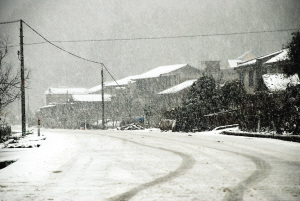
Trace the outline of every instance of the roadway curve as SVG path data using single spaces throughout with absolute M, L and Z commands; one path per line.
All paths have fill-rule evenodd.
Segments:
M 255 185 L 267 178 L 272 171 L 271 165 L 265 160 L 263 158 L 274 160 L 275 151 L 271 155 L 266 155 L 262 152 L 270 153 L 269 146 L 265 151 L 263 147 L 256 147 L 255 145 L 247 146 L 241 148 L 242 144 L 239 143 L 239 140 L 233 140 L 234 143 L 229 147 L 224 145 L 224 141 L 217 140 L 220 138 L 231 139 L 226 136 L 215 135 L 216 139 L 215 141 L 212 137 L 201 139 L 201 134 L 195 134 L 196 140 L 195 139 L 190 140 L 188 134 L 176 134 L 176 135 L 168 133 L 161 133 L 165 136 L 148 134 L 146 135 L 140 134 L 138 135 L 147 138 L 153 138 L 157 143 L 157 139 L 170 143 L 174 142 L 183 146 L 195 149 L 199 152 L 202 151 L 196 148 L 200 145 L 205 148 L 223 152 L 223 154 L 229 154 L 234 161 L 234 155 L 242 157 L 252 162 L 255 166 L 251 173 L 245 179 L 230 187 L 224 187 L 223 190 L 226 193 L 223 199 L 232 201 L 244 199 L 244 194 L 248 188 L 255 188 Z M 196 161 L 191 155 L 186 154 L 172 150 L 143 144 L 135 142 L 136 141 L 126 140 L 132 143 L 142 146 L 152 147 L 153 148 L 171 152 L 178 155 L 182 158 L 182 163 L 176 170 L 164 176 L 143 184 L 133 189 L 119 195 L 109 198 L 114 201 L 128 200 L 141 191 L 145 189 L 168 181 L 184 174 L 193 167 Z M 298 161 L 291 161 L 281 158 L 282 162 L 293 166 L 292 170 L 300 166 L 299 158 L 293 158 Z M 267 192 L 263 199 L 281 199 L 282 193 L 276 195 L 273 193 Z M 126 132 L 126 138 L 118 137 L 117 138 L 125 141 L 128 135 L 136 136 L 136 133 Z M 294 194 L 290 197 L 299 197 L 300 192 L 294 189 Z M 252 140 L 251 138 L 237 137 L 242 141 Z M 294 145 L 299 148 L 297 144 L 291 143 L 294 147 Z M 294 172 L 299 176 L 299 171 Z M 272 141 L 275 142 L 280 144 L 280 141 Z M 221 144 L 211 143 L 213 142 L 217 142 Z M 246 154 L 251 150 L 251 154 Z M 238 149 L 240 151 L 232 151 Z M 181 138 L 184 135 L 186 138 Z M 299 188 L 296 185 L 295 188 Z M 203 200 L 200 197 L 199 200 Z M 254 152 L 252 151 L 258 149 Z
M 18 161 L 4 169 L 0 170 L 0 183 L 1 199 L 6 200 L 107 200 L 115 201 L 124 200 L 246 200 L 299 200 L 300 194 L 300 159 L 298 154 L 300 150 L 300 144 L 270 139 L 261 139 L 233 136 L 220 135 L 212 132 L 207 132 L 191 134 L 185 133 L 164 133 L 157 131 L 148 132 L 144 131 L 98 131 L 62 130 L 42 130 L 47 136 L 47 140 L 40 148 L 26 151 Z

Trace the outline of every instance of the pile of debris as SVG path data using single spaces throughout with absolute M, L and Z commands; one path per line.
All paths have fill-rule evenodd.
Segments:
M 144 130 L 144 126 L 143 128 L 142 126 L 135 123 L 131 123 L 131 124 L 124 126 L 118 127 L 118 130 Z

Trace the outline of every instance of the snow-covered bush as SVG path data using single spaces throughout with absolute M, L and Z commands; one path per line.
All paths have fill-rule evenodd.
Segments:
M 262 91 L 254 94 L 248 94 L 245 98 L 241 105 L 239 123 L 241 129 L 247 131 L 256 131 L 259 129 L 260 131 L 265 130 L 276 130 L 276 123 L 279 117 L 281 108 L 283 107 L 283 93 L 270 93 L 266 91 Z
M 291 86 L 286 89 L 288 90 L 275 93 L 270 93 L 266 91 L 259 92 L 255 94 L 251 95 L 247 95 L 242 104 L 239 120 L 239 124 L 241 129 L 247 131 L 257 131 L 258 127 L 260 128 L 260 131 L 275 131 L 280 134 L 283 133 L 300 134 L 300 85 L 295 86 Z
M 292 86 L 288 87 L 284 94 L 284 104 L 282 108 L 281 107 L 280 117 L 281 117 L 277 123 L 280 125 L 279 130 L 279 132 L 287 132 L 296 135 L 300 135 L 300 85 L 295 85 L 297 86 Z

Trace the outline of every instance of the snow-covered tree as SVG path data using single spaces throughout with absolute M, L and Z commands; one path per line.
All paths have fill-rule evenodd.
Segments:
M 228 82 L 223 86 L 222 86 L 220 91 L 221 93 L 222 108 L 225 110 L 236 109 L 238 109 L 241 105 L 246 96 L 246 92 L 244 88 L 239 80 L 235 80 L 235 81 Z
M 212 77 L 204 76 L 196 81 L 192 86 L 188 94 L 181 107 L 177 111 L 176 115 L 177 125 L 179 128 L 179 130 L 186 130 L 186 131 L 194 129 L 194 128 L 201 129 L 206 126 L 203 120 L 203 116 L 207 114 L 218 112 L 220 111 L 220 93 L 215 81 Z

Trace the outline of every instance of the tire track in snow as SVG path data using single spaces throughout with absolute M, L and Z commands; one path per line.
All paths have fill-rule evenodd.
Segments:
M 271 166 L 265 161 L 257 157 L 248 155 L 235 152 L 227 151 L 235 154 L 240 155 L 249 159 L 254 162 L 256 166 L 256 170 L 247 178 L 243 181 L 239 183 L 234 187 L 229 189 L 228 193 L 223 200 L 226 201 L 238 201 L 243 200 L 243 195 L 245 191 L 246 190 L 251 186 L 263 180 L 268 177 L 271 171 Z
M 270 173 L 272 168 L 271 167 L 267 162 L 260 158 L 246 154 L 214 147 L 205 145 L 204 146 L 208 148 L 231 153 L 245 157 L 252 161 L 256 166 L 256 170 L 253 171 L 252 174 L 243 181 L 239 183 L 235 186 L 230 188 L 227 188 L 227 194 L 223 200 L 226 201 L 239 201 L 243 200 L 243 196 L 245 191 L 246 190 L 251 186 L 262 181 L 269 176 Z M 152 136 L 150 137 L 158 138 L 166 140 L 174 141 L 174 142 L 187 144 L 191 145 L 195 145 L 195 144 L 178 140 L 176 140 L 168 138 L 162 137 Z
M 230 188 L 227 188 L 227 194 L 224 198 L 223 200 L 226 201 L 239 201 L 243 200 L 243 196 L 245 191 L 246 190 L 251 186 L 262 181 L 269 176 L 270 173 L 272 168 L 271 167 L 266 161 L 258 157 L 252 156 L 250 155 L 237 152 L 213 147 L 209 146 L 205 146 L 205 147 L 225 152 L 231 153 L 242 156 L 249 159 L 250 160 L 256 165 L 256 170 L 253 171 L 252 174 L 243 181 L 239 183 L 235 186 Z M 196 145 L 191 143 L 176 140 L 170 139 L 172 141 L 179 142 L 192 145 Z M 165 139 L 167 138 L 162 138 Z
M 195 159 L 191 156 L 187 154 L 167 149 L 161 147 L 157 147 L 143 144 L 133 141 L 122 138 L 111 136 L 107 136 L 114 138 L 126 141 L 135 144 L 142 146 L 148 147 L 161 150 L 164 151 L 170 152 L 177 155 L 181 157 L 182 159 L 181 165 L 176 169 L 168 174 L 162 177 L 157 178 L 152 181 L 145 183 L 126 192 L 115 196 L 108 199 L 111 201 L 126 201 L 130 199 L 136 195 L 138 193 L 146 189 L 156 185 L 164 183 L 182 175 L 184 175 L 187 171 L 193 167 L 195 163 Z

